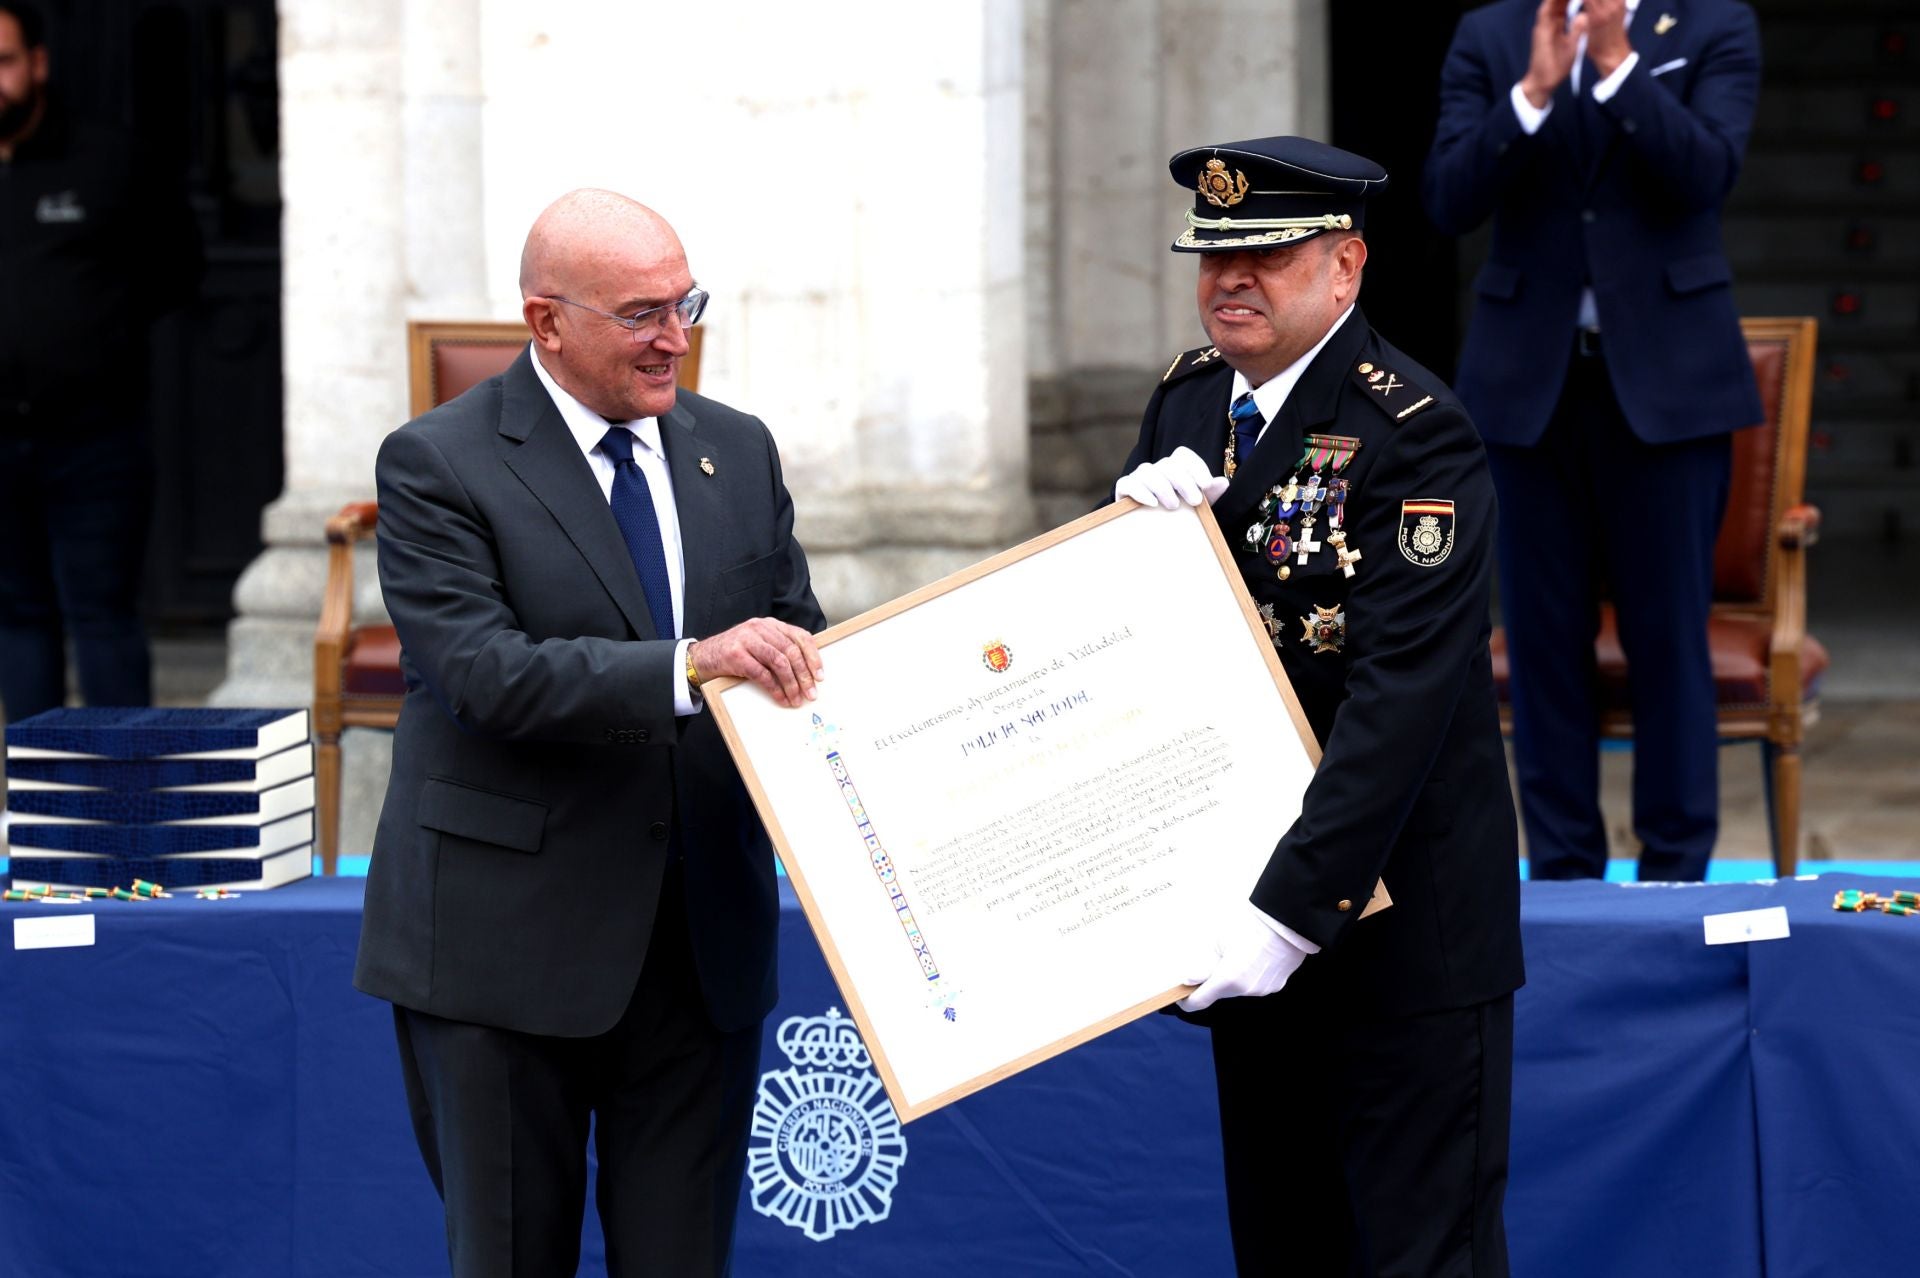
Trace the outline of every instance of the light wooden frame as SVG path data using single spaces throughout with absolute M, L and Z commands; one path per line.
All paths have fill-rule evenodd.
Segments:
M 826 922 L 825 917 L 754 766 L 752 756 L 727 706 L 727 692 L 744 682 L 730 677 L 703 684 L 707 708 L 713 713 L 796 892 L 820 946 L 901 1121 L 908 1122 L 1163 1007 L 1190 992 L 1190 986 L 1176 986 L 914 1105 L 909 1101 Z M 816 640 L 823 653 L 837 642 L 1137 510 L 1131 501 L 1120 501 L 824 631 Z M 1312 764 L 1319 765 L 1321 750 L 1218 525 L 1206 506 L 1193 507 L 1243 618 L 1284 701 L 1294 727 Z M 1372 899 L 1361 909 L 1363 918 L 1391 904 L 1384 885 L 1377 885 Z

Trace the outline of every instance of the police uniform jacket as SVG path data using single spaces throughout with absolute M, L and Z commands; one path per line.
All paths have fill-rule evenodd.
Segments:
M 1488 613 L 1495 503 L 1479 437 L 1459 402 L 1442 384 L 1372 332 L 1357 307 L 1310 364 L 1213 509 L 1324 755 L 1294 824 L 1280 841 L 1250 898 L 1260 910 L 1323 947 L 1293 980 L 1354 1001 L 1356 1013 L 1404 1014 L 1474 1005 L 1512 991 L 1522 982 L 1516 828 L 1491 676 Z M 1323 507 L 1313 534 L 1323 545 L 1302 565 L 1290 553 L 1286 578 L 1245 540 L 1265 495 L 1295 472 L 1310 434 L 1359 441 L 1341 474 L 1349 483 L 1342 516 L 1348 548 L 1361 554 L 1348 578 L 1326 537 L 1329 513 Z M 1150 399 L 1128 469 L 1186 445 L 1220 473 L 1229 428 L 1230 368 L 1210 347 L 1177 358 Z M 1361 920 L 1376 880 L 1383 880 L 1393 905 Z M 1252 1000 L 1228 1000 L 1213 1011 L 1230 1015 Z M 1244 765 L 1257 785 L 1258 759 Z

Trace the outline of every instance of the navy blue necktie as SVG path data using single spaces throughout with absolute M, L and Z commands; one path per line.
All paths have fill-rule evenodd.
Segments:
M 609 505 L 637 571 L 658 639 L 677 639 L 670 579 L 662 543 L 660 527 L 646 476 L 633 458 L 634 435 L 623 426 L 609 429 L 600 444 L 600 450 L 616 464 Z
M 1229 416 L 1232 423 L 1235 439 L 1235 457 L 1236 467 L 1246 464 L 1256 444 L 1259 432 L 1264 424 L 1264 419 L 1254 398 L 1253 392 L 1249 390 L 1236 398 L 1231 407 Z

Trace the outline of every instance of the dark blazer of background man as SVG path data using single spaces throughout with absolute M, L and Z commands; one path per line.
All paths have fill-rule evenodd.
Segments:
M 1604 874 L 1608 844 L 1597 801 L 1597 726 L 1592 657 L 1600 590 L 1615 603 L 1631 677 L 1635 745 L 1634 818 L 1644 878 L 1702 878 L 1718 830 L 1715 707 L 1705 621 L 1711 599 L 1714 549 L 1729 482 L 1730 432 L 1759 423 L 1763 411 L 1738 323 L 1719 215 L 1739 171 L 1759 86 L 1759 41 L 1751 9 L 1731 0 L 1596 0 L 1570 8 L 1564 0 L 1502 0 L 1463 17 L 1442 72 L 1438 129 L 1425 171 L 1425 205 L 1440 228 L 1457 235 L 1492 217 L 1492 237 L 1460 363 L 1458 392 L 1486 441 L 1501 508 L 1501 597 L 1511 659 L 1516 759 L 1533 876 L 1559 879 Z
M 581 191 L 550 206 L 530 232 L 521 278 L 533 347 L 506 372 L 388 436 L 377 459 L 380 581 L 403 647 L 407 689 L 371 865 L 356 985 L 393 1003 L 416 1134 L 445 1206 L 455 1275 L 570 1275 L 577 1262 L 590 1116 L 597 1120 L 598 1200 L 612 1273 L 710 1274 L 725 1271 L 764 1016 L 775 1004 L 776 894 L 772 850 L 696 686 L 721 673 L 749 677 L 789 706 L 809 698 L 820 663 L 808 632 L 822 625 L 773 441 L 760 420 L 673 387 L 702 300 L 673 230 L 649 210 L 608 192 Z M 641 468 L 658 528 L 642 537 L 621 497 L 625 469 Z M 681 563 L 669 606 L 644 564 Z

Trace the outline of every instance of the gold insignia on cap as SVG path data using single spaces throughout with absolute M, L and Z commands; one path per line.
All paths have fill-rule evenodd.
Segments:
M 1197 190 L 1211 205 L 1222 208 L 1235 206 L 1245 198 L 1249 183 L 1243 172 L 1235 170 L 1231 179 L 1227 176 L 1225 161 L 1215 158 L 1208 161 L 1197 182 Z

